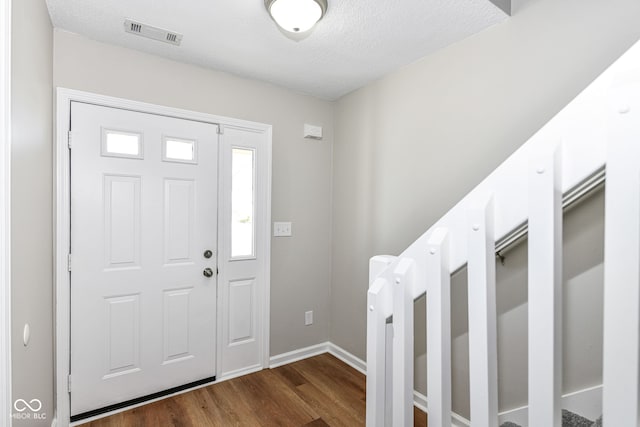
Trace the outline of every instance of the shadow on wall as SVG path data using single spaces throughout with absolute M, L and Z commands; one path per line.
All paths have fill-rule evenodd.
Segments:
M 604 225 L 604 191 L 601 189 L 564 214 L 563 247 L 564 314 L 563 345 L 563 394 L 601 384 L 602 378 Z M 497 261 L 496 270 L 497 286 L 498 334 L 498 376 L 499 410 L 503 411 L 527 405 L 527 349 L 527 242 L 523 241 L 505 253 L 504 265 Z M 452 277 L 451 285 L 452 333 L 452 399 L 454 412 L 469 419 L 469 367 L 467 273 L 466 268 Z M 415 301 L 415 389 L 426 395 L 426 354 L 425 297 Z

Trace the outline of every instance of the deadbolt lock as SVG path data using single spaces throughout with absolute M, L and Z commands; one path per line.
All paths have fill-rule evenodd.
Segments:
M 204 253 L 204 257 L 208 259 L 212 257 L 213 253 L 211 250 L 206 250 Z

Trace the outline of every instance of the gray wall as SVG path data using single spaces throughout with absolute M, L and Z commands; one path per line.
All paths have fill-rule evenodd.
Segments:
M 41 0 L 17 0 L 12 2 L 12 190 L 12 225 L 12 391 L 14 399 L 39 399 L 43 404 L 40 414 L 44 413 L 47 419 L 42 421 L 28 420 L 14 420 L 14 425 L 50 425 L 53 417 L 52 274 L 52 170 L 51 147 L 52 125 L 52 28 L 45 2 Z M 25 323 L 29 323 L 31 328 L 31 342 L 26 348 L 22 341 L 22 333 Z
M 165 59 L 133 50 L 101 43 L 67 32 L 55 29 L 54 34 L 54 86 L 74 89 L 265 123 L 273 125 L 273 164 L 272 221 L 293 221 L 293 238 L 272 238 L 271 287 L 271 354 L 274 355 L 326 341 L 328 337 L 329 311 L 331 228 L 331 169 L 333 138 L 333 104 L 271 85 Z M 303 140 L 303 123 L 324 125 L 324 139 L 320 141 Z M 304 327 L 304 312 L 308 310 L 314 310 L 314 325 Z
M 514 0 L 513 18 L 442 50 L 340 99 L 336 104 L 335 123 L 332 275 L 330 339 L 359 357 L 365 358 L 367 266 L 369 257 L 378 254 L 399 254 L 573 98 L 639 38 L 640 32 L 636 17 L 640 16 L 640 3 L 635 0 L 529 0 L 525 2 Z

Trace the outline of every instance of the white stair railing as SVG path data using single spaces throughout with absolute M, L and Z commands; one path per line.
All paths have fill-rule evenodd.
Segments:
M 413 426 L 413 303 L 426 292 L 427 310 L 427 395 L 430 427 L 452 426 L 451 379 L 451 312 L 450 275 L 467 264 L 468 273 L 470 380 L 470 412 L 472 427 L 498 427 L 495 243 L 511 241 L 528 231 L 528 267 L 529 427 L 561 427 L 562 342 L 562 209 L 593 187 L 606 165 L 603 379 L 603 424 L 607 427 L 638 427 L 640 423 L 640 44 L 636 44 L 582 93 L 398 257 L 378 256 L 371 259 L 367 327 L 367 426 Z
M 449 237 L 446 229 L 440 228 L 433 231 L 428 242 L 428 250 L 426 266 L 427 284 L 427 293 L 429 297 L 426 302 L 426 321 L 430 328 L 427 334 L 427 393 L 431 398 L 429 404 L 431 408 L 429 422 L 433 425 L 451 426 L 451 303 L 450 289 L 451 277 L 449 271 Z
M 529 170 L 528 269 L 528 371 L 529 426 L 561 426 L 562 341 L 562 222 L 561 153 L 559 149 L 534 161 Z
M 636 68 L 636 74 L 626 74 L 613 91 L 609 111 L 607 174 L 605 201 L 604 327 L 603 380 L 603 426 L 631 426 L 636 427 L 640 425 L 640 365 L 639 361 L 640 341 L 640 124 L 640 79 Z
M 469 342 L 470 411 L 471 417 L 477 427 L 498 427 L 497 333 L 495 253 L 493 202 L 490 200 L 477 206 L 472 206 L 469 211 L 468 234 L 468 306 Z

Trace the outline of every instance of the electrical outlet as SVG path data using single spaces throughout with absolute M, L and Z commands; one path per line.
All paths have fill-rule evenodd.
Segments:
M 291 222 L 274 222 L 273 231 L 274 238 L 275 237 L 287 237 L 292 236 L 292 227 Z
M 313 311 L 306 311 L 305 314 L 305 326 L 312 325 L 313 323 Z

